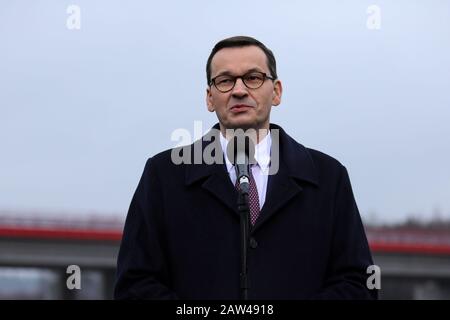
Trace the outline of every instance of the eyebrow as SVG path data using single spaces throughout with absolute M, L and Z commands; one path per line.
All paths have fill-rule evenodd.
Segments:
M 211 78 L 213 78 L 224 75 L 229 75 L 233 76 L 235 75 L 231 72 L 227 70 L 226 70 L 224 71 L 223 71 L 213 77 Z M 265 73 L 264 71 L 259 68 L 255 68 L 257 67 L 249 69 L 247 71 L 242 74 L 246 74 L 252 72 L 260 72 Z

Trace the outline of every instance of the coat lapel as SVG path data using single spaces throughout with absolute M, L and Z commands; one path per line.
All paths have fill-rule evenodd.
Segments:
M 280 169 L 277 174 L 268 176 L 268 184 L 265 202 L 261 209 L 260 214 L 252 230 L 252 233 L 258 229 L 275 214 L 281 210 L 290 200 L 301 192 L 302 187 L 293 180 L 289 175 L 284 164 Z
M 195 144 L 200 142 L 202 145 L 201 150 L 203 151 L 208 146 L 213 150 L 219 152 L 218 158 L 222 159 L 221 163 L 207 164 L 203 162 L 199 164 L 192 164 L 186 165 L 186 185 L 190 186 L 198 181 L 201 185 L 201 187 L 229 209 L 239 218 L 239 215 L 237 209 L 237 193 L 230 179 L 227 171 L 223 153 L 221 147 L 219 137 L 217 136 L 218 131 L 211 130 L 207 135 L 190 146 L 192 160 L 193 158 L 193 153 L 196 149 Z M 219 127 L 218 124 L 212 128 L 218 130 Z M 216 143 L 213 149 L 212 147 L 212 143 Z M 215 152 L 213 152 L 212 156 L 215 156 Z
M 208 179 L 203 182 L 202 187 L 215 197 L 219 201 L 229 208 L 238 218 L 239 216 L 237 209 L 237 193 L 227 173 L 225 168 L 218 168 L 214 174 L 210 175 Z
M 301 194 L 302 189 L 301 182 L 307 182 L 318 187 L 318 179 L 316 169 L 308 151 L 304 146 L 298 143 L 288 135 L 282 128 L 272 123 L 270 126 L 272 138 L 272 151 L 271 156 L 273 161 L 275 159 L 274 150 L 279 154 L 279 171 L 268 177 L 268 184 L 264 206 L 261 209 L 260 215 L 251 231 L 253 233 L 272 217 L 283 209 L 291 199 Z M 277 129 L 277 134 L 274 133 Z
M 251 231 L 251 234 L 258 229 L 266 222 L 283 208 L 293 198 L 299 195 L 303 189 L 299 181 L 307 182 L 318 187 L 318 176 L 313 162 L 309 153 L 305 147 L 297 142 L 284 132 L 282 128 L 272 123 L 270 126 L 272 137 L 272 150 L 274 150 L 274 143 L 278 144 L 279 156 L 279 169 L 277 173 L 269 176 L 265 203 L 261 210 L 260 215 Z M 201 183 L 201 187 L 229 209 L 232 214 L 239 218 L 239 214 L 237 210 L 237 193 L 230 179 L 227 171 L 225 161 L 221 163 L 207 164 L 202 162 L 201 164 L 190 164 L 186 166 L 186 185 L 191 185 L 197 182 Z M 217 135 L 219 126 L 217 123 L 208 134 L 216 136 L 211 139 L 206 136 L 189 146 L 191 148 L 192 160 L 196 142 L 202 145 L 201 150 L 211 143 L 218 143 L 217 147 L 213 149 L 220 153 L 220 157 L 224 160 L 219 138 Z M 274 130 L 278 130 L 278 137 L 273 135 Z

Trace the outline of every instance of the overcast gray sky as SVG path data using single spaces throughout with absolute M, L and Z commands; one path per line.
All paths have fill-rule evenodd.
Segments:
M 450 1 L 429 0 L 379 1 L 151 1 L 33 1 L 1 0 L 0 10 L 0 209 L 24 211 L 96 213 L 124 217 L 147 158 L 174 145 L 170 134 L 178 128 L 194 129 L 194 121 L 203 121 L 205 131 L 216 122 L 215 114 L 207 112 L 205 101 L 205 62 L 213 45 L 223 38 L 234 35 L 253 35 L 273 50 L 278 61 L 278 74 L 284 85 L 283 103 L 272 111 L 272 119 L 303 145 L 326 152 L 340 161 L 348 168 L 357 201 L 363 218 L 389 222 L 402 220 L 409 215 L 424 218 L 439 214 L 450 219 Z M 67 29 L 67 7 L 73 4 L 80 8 L 81 29 Z M 371 4 L 381 9 L 380 29 L 368 29 L 367 19 L 374 16 L 366 11 Z

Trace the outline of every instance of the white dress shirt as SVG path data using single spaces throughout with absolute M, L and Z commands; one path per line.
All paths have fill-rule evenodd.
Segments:
M 269 167 L 270 163 L 270 151 L 272 142 L 270 132 L 269 130 L 268 133 L 255 147 L 255 156 L 256 164 L 251 166 L 252 174 L 256 183 L 259 199 L 260 209 L 262 209 L 265 201 L 267 189 Z M 228 140 L 220 133 L 220 140 L 222 149 L 225 156 L 225 160 L 228 172 L 234 186 L 236 182 L 236 172 L 234 167 L 228 159 L 226 155 Z

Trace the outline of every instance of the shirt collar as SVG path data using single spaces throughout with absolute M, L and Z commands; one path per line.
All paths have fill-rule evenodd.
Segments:
M 270 164 L 270 153 L 272 142 L 270 131 L 268 133 L 255 147 L 255 159 L 258 165 L 259 165 L 263 172 L 266 172 Z M 228 145 L 228 141 L 223 135 L 221 131 L 220 136 L 220 141 L 226 164 L 228 172 L 232 171 L 234 167 L 231 163 L 226 155 L 227 145 Z

